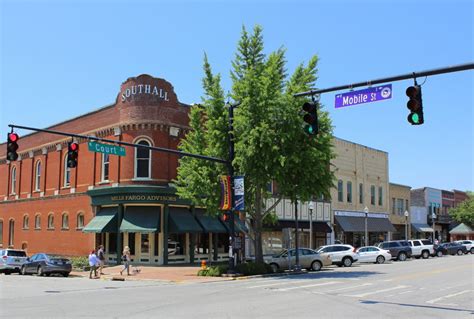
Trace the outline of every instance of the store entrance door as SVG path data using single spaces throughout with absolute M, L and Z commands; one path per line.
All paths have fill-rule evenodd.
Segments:
M 140 263 L 150 263 L 151 261 L 151 256 L 150 241 L 154 239 L 153 238 L 152 234 L 145 233 L 141 233 L 140 235 L 139 233 L 139 240 L 138 244 L 140 245 L 140 252 L 139 259 Z

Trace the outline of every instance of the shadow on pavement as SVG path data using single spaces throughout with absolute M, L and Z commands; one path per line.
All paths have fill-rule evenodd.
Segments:
M 290 279 L 293 280 L 311 280 L 315 279 L 336 278 L 362 278 L 371 276 L 381 274 L 381 272 L 371 271 L 359 271 L 343 272 L 339 272 L 334 269 L 324 269 L 318 272 L 310 272 L 297 275 L 293 275 L 281 276 L 275 277 L 275 279 L 286 280 Z

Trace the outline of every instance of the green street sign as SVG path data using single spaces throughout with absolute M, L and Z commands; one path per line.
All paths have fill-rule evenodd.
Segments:
M 112 155 L 125 156 L 126 154 L 125 148 L 123 147 L 107 144 L 103 144 L 95 142 L 88 142 L 88 147 L 89 151 Z

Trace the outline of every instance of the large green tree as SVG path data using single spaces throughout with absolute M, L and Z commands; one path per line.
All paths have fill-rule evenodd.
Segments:
M 455 208 L 449 210 L 449 214 L 453 217 L 453 219 L 460 223 L 463 223 L 471 227 L 474 227 L 474 193 L 472 192 L 468 192 L 467 191 L 469 198 L 461 203 Z
M 332 126 L 327 112 L 323 111 L 317 100 L 319 120 L 319 135 L 310 137 L 304 133 L 302 116 L 300 110 L 307 98 L 294 98 L 292 94 L 314 88 L 317 77 L 317 57 L 313 56 L 306 65 L 301 63 L 289 78 L 286 72 L 285 50 L 281 48 L 267 55 L 265 53 L 261 26 L 255 26 L 251 35 L 244 27 L 237 48 L 231 71 L 232 87 L 229 97 L 241 103 L 235 110 L 234 124 L 235 146 L 235 158 L 233 162 L 236 174 L 245 175 L 245 212 L 251 223 L 251 231 L 250 236 L 254 242 L 256 261 L 263 262 L 261 233 L 264 218 L 273 212 L 275 207 L 282 198 L 289 198 L 294 202 L 298 200 L 307 200 L 322 194 L 329 198 L 334 176 L 330 168 L 330 161 L 334 156 L 332 145 Z M 207 56 L 204 57 L 203 104 L 192 108 L 190 125 L 192 129 L 180 145 L 180 150 L 228 159 L 228 109 L 225 105 L 225 97 L 220 81 L 220 75 L 213 75 Z M 208 206 L 209 211 L 216 211 L 219 201 L 219 190 L 218 175 L 229 173 L 224 165 L 187 158 L 181 158 L 178 170 L 177 189 L 180 196 L 191 199 L 195 204 Z M 266 199 L 273 194 L 266 193 L 267 185 L 272 181 L 276 182 L 278 189 L 278 199 L 268 208 Z

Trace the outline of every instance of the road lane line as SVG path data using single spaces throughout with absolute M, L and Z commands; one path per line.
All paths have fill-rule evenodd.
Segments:
M 409 287 L 410 286 L 400 285 L 395 287 L 380 290 L 369 292 L 361 294 L 353 295 L 345 295 L 343 296 L 353 297 L 357 297 L 359 298 L 374 294 L 390 291 L 400 289 Z
M 466 290 L 453 294 L 444 296 L 434 299 L 425 302 L 432 304 L 444 299 L 450 298 L 463 294 L 468 293 L 473 291 L 470 290 Z
M 286 281 L 281 281 L 277 283 L 276 283 L 260 285 L 250 286 L 251 287 L 246 287 L 244 288 L 251 289 L 265 287 L 280 285 L 287 284 L 290 282 Z
M 298 286 L 287 288 L 282 288 L 276 289 L 279 291 L 287 291 L 296 289 L 307 288 L 321 286 L 330 285 L 339 283 L 341 282 L 335 281 L 334 282 L 330 282 L 315 284 L 308 285 Z
M 326 291 L 326 293 L 330 293 L 338 291 L 351 289 L 358 288 L 360 287 L 374 285 L 371 283 L 364 283 L 364 284 L 353 286 L 341 288 L 336 289 L 332 290 Z

